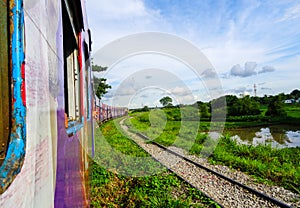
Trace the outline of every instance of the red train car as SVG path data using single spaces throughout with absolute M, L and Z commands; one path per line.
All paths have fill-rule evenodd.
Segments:
M 95 118 L 100 124 L 105 122 L 111 119 L 118 118 L 116 117 L 126 116 L 128 113 L 128 108 L 124 107 L 117 107 L 108 105 L 103 103 L 97 98 L 95 98 L 95 107 L 94 116 Z

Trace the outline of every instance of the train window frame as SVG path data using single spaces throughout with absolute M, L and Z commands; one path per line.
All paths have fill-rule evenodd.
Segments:
M 85 103 L 86 108 L 85 111 L 86 116 L 87 120 L 90 120 L 91 118 L 91 103 L 90 105 L 91 100 L 90 99 L 91 95 L 89 85 L 88 83 L 90 83 L 90 74 L 89 72 L 90 68 L 90 64 L 89 55 L 88 46 L 86 42 L 84 40 L 83 45 L 84 58 L 85 64 L 85 82 L 84 89 L 86 94 Z
M 17 0 L 13 1 L 5 1 L 0 3 L 2 18 L 6 18 L 6 24 L 2 24 L 2 19 L 1 20 L 1 28 L 7 32 L 7 36 L 1 44 L 1 52 L 5 51 L 3 44 L 7 43 L 7 54 L 2 58 L 7 58 L 7 64 L 1 60 L 1 67 L 7 70 L 8 73 L 4 74 L 1 68 L 1 77 L 8 75 L 8 83 L 5 84 L 8 89 L 3 93 L 8 93 L 9 101 L 8 100 L 9 109 L 7 110 L 9 114 L 8 118 L 9 126 L 9 135 L 7 138 L 6 154 L 4 160 L 0 166 L 0 194 L 2 194 L 10 185 L 21 170 L 24 162 L 26 145 L 26 98 L 25 75 L 25 43 L 24 20 L 23 0 Z M 1 38 L 5 38 L 3 34 Z M 3 90 L 2 86 L 1 92 Z
M 1 45 L 0 50 L 0 92 L 1 97 L 0 104 L 0 166 L 1 166 L 6 156 L 9 140 L 10 129 L 11 117 L 10 113 L 11 111 L 11 88 L 10 90 L 11 83 L 9 77 L 10 77 L 9 56 L 9 42 L 8 19 L 8 15 L 7 6 L 2 2 L 0 6 L 1 13 L 0 22 L 1 31 L 4 31 L 0 37 L 0 41 Z
M 65 124 L 66 130 L 68 135 L 73 135 L 77 131 L 83 127 L 82 109 L 81 108 L 83 104 L 81 100 L 81 82 L 82 82 L 80 74 L 82 73 L 80 63 L 79 57 L 80 49 L 79 45 L 80 43 L 80 31 L 83 24 L 80 20 L 80 16 L 82 15 L 81 10 L 79 10 L 74 1 L 62 0 L 62 13 L 63 41 L 64 75 L 64 83 L 65 117 Z

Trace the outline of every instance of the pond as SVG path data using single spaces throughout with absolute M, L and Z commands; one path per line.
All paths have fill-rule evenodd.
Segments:
M 263 144 L 269 144 L 273 147 L 283 148 L 286 147 L 295 147 L 300 146 L 300 126 L 280 125 L 260 127 L 252 127 L 242 128 L 227 130 L 223 133 L 228 133 L 233 136 L 231 138 L 236 140 L 238 142 L 244 144 L 250 144 L 254 145 Z

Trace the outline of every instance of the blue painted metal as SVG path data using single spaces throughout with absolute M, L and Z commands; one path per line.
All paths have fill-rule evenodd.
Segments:
M 82 116 L 82 120 L 80 124 L 78 121 L 69 122 L 68 124 L 68 128 L 66 130 L 67 134 L 70 135 L 75 135 L 77 131 L 78 131 L 84 126 L 83 121 L 84 123 L 84 119 Z
M 10 14 L 13 14 L 10 18 L 11 30 L 11 59 L 12 75 L 13 93 L 12 122 L 12 126 L 9 145 L 6 157 L 0 169 L 0 193 L 4 191 L 11 183 L 16 175 L 20 172 L 24 159 L 25 154 L 26 134 L 26 108 L 24 105 L 22 98 L 22 85 L 25 81 L 22 77 L 22 70 L 21 68 L 25 58 L 24 49 L 24 35 L 23 37 L 24 23 L 23 0 L 15 0 L 10 3 Z

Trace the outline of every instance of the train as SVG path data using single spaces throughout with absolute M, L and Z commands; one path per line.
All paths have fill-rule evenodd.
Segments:
M 104 110 L 97 110 L 94 96 L 91 63 L 92 46 L 91 31 L 88 25 L 86 8 L 84 0 L 50 0 L 46 1 L 26 0 L 5 0 L 0 2 L 1 17 L 0 56 L 1 61 L 0 88 L 1 97 L 0 104 L 0 208 L 23 207 L 56 207 L 60 208 L 71 207 L 89 207 L 89 159 L 93 157 L 94 141 L 94 130 L 98 124 L 96 119 L 103 121 L 121 114 L 122 109 L 106 107 L 107 112 L 104 120 Z M 95 119 L 96 111 L 102 115 Z
M 128 108 L 126 107 L 113 106 L 103 103 L 99 98 L 95 97 L 94 99 L 95 103 L 94 114 L 95 121 L 100 125 L 104 123 L 109 120 L 120 117 L 127 116 L 128 114 Z

